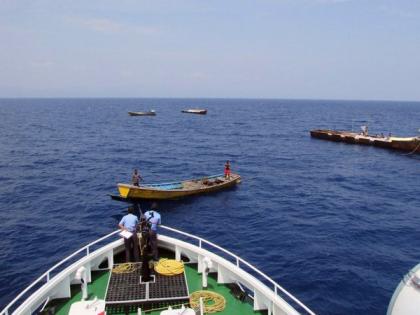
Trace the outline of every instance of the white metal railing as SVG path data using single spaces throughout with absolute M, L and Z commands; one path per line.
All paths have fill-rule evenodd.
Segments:
M 9 315 L 9 311 L 11 307 L 27 293 L 36 285 L 43 281 L 45 279 L 48 283 L 50 280 L 50 274 L 63 264 L 82 252 L 86 250 L 86 258 L 90 253 L 90 247 L 120 232 L 120 229 L 107 235 L 92 242 L 80 249 L 75 252 L 59 262 L 52 267 L 37 279 L 25 289 L 13 300 L 0 312 L 0 315 Z
M 182 235 L 192 238 L 198 241 L 199 245 L 198 244 L 199 248 L 202 248 L 202 244 L 204 243 L 225 253 L 231 257 L 235 259 L 236 266 L 241 269 L 240 264 L 241 263 L 245 265 L 250 268 L 254 272 L 255 272 L 273 285 L 273 289 L 276 295 L 278 295 L 278 289 L 286 295 L 309 314 L 314 315 L 316 314 L 312 311 L 300 301 L 285 289 L 272 279 L 268 276 L 246 261 L 229 251 L 211 242 L 199 237 L 176 229 L 161 225 L 160 227 L 166 230 Z
M 254 272 L 272 284 L 275 294 L 279 296 L 279 290 L 289 297 L 292 300 L 309 314 L 316 315 L 311 310 L 290 293 L 278 284 L 268 276 L 246 261 L 229 251 L 211 242 L 199 237 L 176 229 L 161 225 L 160 227 L 164 230 L 168 231 L 194 239 L 198 241 L 198 247 L 203 248 L 203 243 L 208 245 L 223 252 L 229 256 L 235 259 L 236 266 L 241 269 L 240 264 L 246 265 L 248 267 Z M 96 244 L 120 232 L 120 230 L 117 230 L 109 234 L 92 242 L 75 252 L 56 264 L 47 271 L 26 288 L 0 312 L 0 315 L 9 315 L 9 310 L 35 286 L 45 279 L 47 282 L 51 281 L 50 274 L 63 264 L 82 252 L 86 251 L 85 257 L 89 256 L 91 247 Z

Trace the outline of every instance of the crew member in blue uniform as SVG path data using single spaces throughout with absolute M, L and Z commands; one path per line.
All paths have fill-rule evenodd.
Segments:
M 157 203 L 153 203 L 150 210 L 144 213 L 145 218 L 148 223 L 150 224 L 150 228 L 149 239 L 152 252 L 153 260 L 157 262 L 159 258 L 158 254 L 157 241 L 157 233 L 158 227 L 161 223 L 161 215 L 156 211 L 157 207 Z
M 126 255 L 126 262 L 139 262 L 139 241 L 137 236 L 138 218 L 134 213 L 134 208 L 129 206 L 128 210 L 128 214 L 123 217 L 119 223 L 119 228 L 124 231 L 124 230 L 132 233 L 132 236 L 128 238 L 124 238 L 125 251 Z

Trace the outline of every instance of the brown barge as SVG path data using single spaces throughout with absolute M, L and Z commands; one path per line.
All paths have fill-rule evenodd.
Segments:
M 340 131 L 324 129 L 318 129 L 310 131 L 311 136 L 317 138 L 332 141 L 339 142 L 343 142 L 353 144 L 368 145 L 380 147 L 390 149 L 396 150 L 407 151 L 411 153 L 415 153 L 420 154 L 420 137 L 397 137 L 391 136 L 389 137 L 373 135 L 369 135 L 365 133 L 358 133 L 347 131 Z

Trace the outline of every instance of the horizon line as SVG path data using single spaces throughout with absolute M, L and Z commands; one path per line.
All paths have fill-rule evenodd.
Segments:
M 419 100 L 401 99 L 391 100 L 393 99 L 360 99 L 322 98 L 291 98 L 269 97 L 200 97 L 173 97 L 143 96 L 23 96 L 1 97 L 0 95 L 0 100 L 7 99 L 189 99 L 212 100 L 272 100 L 295 101 L 330 101 L 353 102 L 355 101 L 360 102 L 386 102 L 390 103 L 395 102 L 420 103 L 420 98 Z

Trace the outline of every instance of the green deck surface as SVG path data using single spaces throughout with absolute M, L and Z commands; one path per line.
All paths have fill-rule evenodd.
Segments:
M 88 299 L 92 300 L 96 297 L 99 299 L 104 299 L 110 273 L 109 271 L 97 271 L 92 273 L 92 282 L 88 284 Z M 54 314 L 61 315 L 67 315 L 73 302 L 81 301 L 82 294 L 81 293 L 81 285 L 75 285 L 71 287 L 71 299 L 63 301 L 65 303 L 51 303 L 54 308 Z
M 224 296 L 226 300 L 226 306 L 224 310 L 214 314 L 227 315 L 264 315 L 268 313 L 265 311 L 260 312 L 254 311 L 251 303 L 247 301 L 243 302 L 234 297 L 231 293 L 229 288 L 222 284 L 218 284 L 216 279 L 213 275 L 209 275 L 208 280 L 208 286 L 207 290 L 216 292 Z M 93 272 L 92 275 L 93 281 L 88 286 L 89 300 L 93 300 L 95 296 L 101 299 L 105 299 L 106 289 L 110 273 L 107 271 L 101 271 L 99 272 Z M 72 297 L 68 300 L 57 300 L 52 302 L 50 306 L 55 310 L 54 314 L 63 315 L 67 315 L 70 309 L 71 304 L 81 300 L 81 294 L 80 285 L 72 286 Z M 201 283 L 201 274 L 197 273 L 197 264 L 185 264 L 185 270 L 190 294 L 198 290 L 202 290 Z M 159 310 L 151 311 L 144 313 L 150 315 L 159 315 L 163 309 Z M 126 314 L 112 312 L 112 315 Z M 137 312 L 131 312 L 130 315 L 137 315 Z

